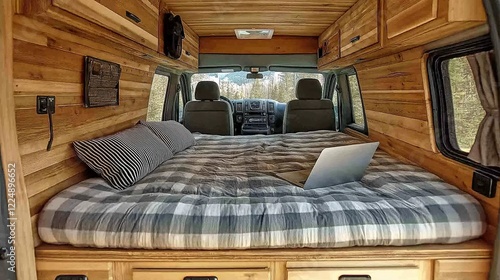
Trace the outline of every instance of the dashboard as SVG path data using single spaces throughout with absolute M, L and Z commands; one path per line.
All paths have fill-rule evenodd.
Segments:
M 242 99 L 240 100 L 232 100 L 233 114 L 236 135 L 270 134 L 277 134 L 282 133 L 284 112 L 286 107 L 286 103 L 280 103 L 276 101 L 267 99 Z

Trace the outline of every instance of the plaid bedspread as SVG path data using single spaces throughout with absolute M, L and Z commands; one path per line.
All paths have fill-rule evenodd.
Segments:
M 338 132 L 319 131 L 284 135 L 231 137 L 198 135 L 196 146 L 176 155 L 134 186 L 122 191 L 114 190 L 100 178 L 86 180 L 63 191 L 50 200 L 39 215 L 38 232 L 43 242 L 90 247 L 163 249 L 228 249 L 313 247 L 318 248 L 387 245 L 396 246 L 432 243 L 456 243 L 480 237 L 486 230 L 485 218 L 482 208 L 475 199 L 420 168 L 402 163 L 382 152 L 376 153 L 362 181 L 307 191 L 283 181 L 272 174 L 311 168 L 323 148 L 360 143 L 354 138 Z

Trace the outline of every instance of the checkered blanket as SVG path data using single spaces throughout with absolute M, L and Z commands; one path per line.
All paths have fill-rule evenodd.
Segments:
M 418 167 L 402 163 L 382 152 L 376 153 L 362 181 L 305 191 L 278 178 L 272 174 L 312 168 L 323 148 L 360 143 L 354 138 L 338 132 L 315 132 L 268 136 L 248 136 L 236 137 L 197 135 L 197 145 L 176 155 L 135 185 L 123 191 L 116 191 L 100 178 L 89 179 L 64 190 L 49 201 L 39 216 L 38 229 L 41 239 L 48 243 L 90 247 L 163 249 L 229 249 L 314 247 L 321 248 L 386 245 L 397 246 L 431 243 L 456 243 L 480 237 L 486 230 L 485 218 L 482 208 L 475 199 Z

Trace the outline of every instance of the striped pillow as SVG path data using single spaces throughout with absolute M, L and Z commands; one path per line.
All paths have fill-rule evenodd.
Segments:
M 83 141 L 75 141 L 73 144 L 78 157 L 110 184 L 115 189 L 122 190 L 132 185 L 144 177 L 165 161 L 173 157 L 172 153 L 159 138 L 154 135 L 148 128 L 142 125 L 135 125 L 137 126 L 112 135 L 95 139 Z
M 140 121 L 140 123 L 146 126 L 167 145 L 168 148 L 175 154 L 184 150 L 196 144 L 195 138 L 190 131 L 186 129 L 183 125 L 175 121 L 151 122 L 146 122 Z

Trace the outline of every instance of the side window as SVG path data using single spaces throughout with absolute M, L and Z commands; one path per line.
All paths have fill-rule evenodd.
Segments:
M 361 93 L 358 81 L 357 74 L 351 74 L 347 76 L 348 82 L 350 101 L 352 118 L 351 119 L 351 126 L 356 129 L 365 131 L 366 126 L 365 121 L 363 102 L 362 103 Z
M 179 90 L 177 96 L 177 107 L 178 117 L 178 121 L 181 122 L 183 121 L 184 107 L 184 97 L 182 89 L 182 87 L 179 83 Z
M 170 78 L 165 75 L 155 74 L 153 80 L 150 93 L 149 100 L 147 116 L 147 121 L 163 121 L 163 115 L 165 100 Z
M 485 118 L 486 113 L 481 104 L 479 96 L 471 67 L 466 56 L 462 56 L 444 61 L 442 67 L 447 98 L 449 102 L 449 108 L 448 123 L 451 125 L 450 130 L 451 134 L 449 136 L 454 149 L 464 152 L 469 153 L 474 142 L 480 123 Z
M 431 88 L 431 93 L 436 141 L 439 150 L 446 156 L 469 165 L 486 173 L 500 175 L 500 163 L 498 145 L 492 144 L 499 140 L 500 132 L 495 127 L 498 123 L 498 113 L 499 107 L 496 75 L 495 57 L 492 48 L 492 43 L 488 37 L 484 37 L 437 50 L 430 53 L 428 65 Z

